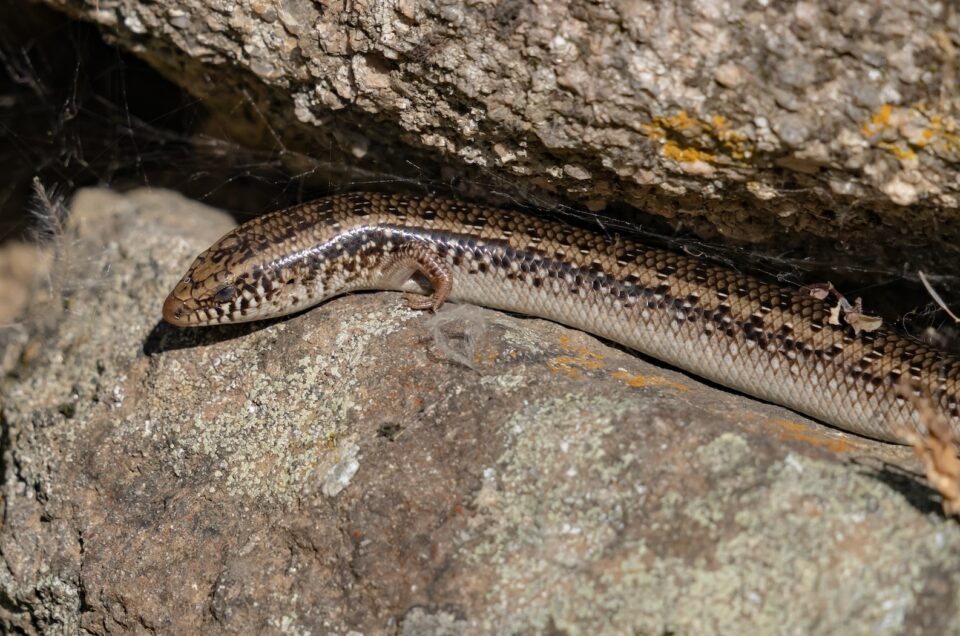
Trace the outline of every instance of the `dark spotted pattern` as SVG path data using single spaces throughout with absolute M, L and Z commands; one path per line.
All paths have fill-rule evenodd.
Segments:
M 851 326 L 829 324 L 830 305 L 807 294 L 705 262 L 689 255 L 654 248 L 614 235 L 592 232 L 514 212 L 485 208 L 438 198 L 361 193 L 333 197 L 269 214 L 240 226 L 199 256 L 165 303 L 163 316 L 176 325 L 199 325 L 260 319 L 294 312 L 350 290 L 390 288 L 429 292 L 418 278 L 400 283 L 385 280 L 384 265 L 403 247 L 414 243 L 446 262 L 455 276 L 450 298 L 540 316 L 595 333 L 731 387 L 785 405 L 845 429 L 881 439 L 896 440 L 895 427 L 917 425 L 916 397 L 930 399 L 960 434 L 960 365 L 957 358 L 887 330 L 856 333 Z

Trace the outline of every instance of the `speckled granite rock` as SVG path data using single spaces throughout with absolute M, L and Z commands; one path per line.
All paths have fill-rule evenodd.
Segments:
M 834 432 L 782 409 L 723 392 L 555 324 L 452 304 L 435 316 L 412 312 L 393 294 L 354 295 L 272 324 L 189 331 L 158 323 L 161 298 L 195 254 L 230 226 L 227 216 L 166 193 L 81 191 L 57 268 L 66 296 L 55 305 L 32 306 L 27 319 L 31 334 L 3 388 L 3 526 L 0 532 L 0 626 L 29 633 L 311 633 L 317 634 L 668 633 L 946 633 L 960 631 L 960 528 L 940 516 L 935 498 L 895 464 L 911 465 L 908 452 Z
M 960 157 L 960 101 L 957 96 L 960 13 L 955 2 L 932 0 L 665 3 L 633 0 L 443 1 L 179 0 L 43 0 L 47 4 L 99 25 L 107 37 L 142 57 L 205 102 L 245 142 L 304 152 L 296 171 L 315 171 L 323 178 L 340 164 L 333 149 L 388 178 L 475 181 L 526 201 L 574 200 L 596 209 L 621 202 L 684 221 L 705 234 L 721 234 L 732 239 L 804 244 L 803 233 L 840 241 L 865 265 L 888 257 L 890 267 L 925 259 L 917 244 L 931 246 L 931 263 L 954 262 L 960 240 L 958 161 Z M 889 256 L 878 245 L 907 248 Z

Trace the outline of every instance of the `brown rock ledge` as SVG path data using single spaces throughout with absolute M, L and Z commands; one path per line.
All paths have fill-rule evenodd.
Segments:
M 956 2 L 909 0 L 822 2 L 685 2 L 545 0 L 488 2 L 459 0 L 318 2 L 307 0 L 41 0 L 45 4 L 97 25 L 107 39 L 139 56 L 202 101 L 236 140 L 279 150 L 295 173 L 314 172 L 323 183 L 345 163 L 378 173 L 379 179 L 448 182 L 452 174 L 527 202 L 574 201 L 594 209 L 620 203 L 675 219 L 702 233 L 740 241 L 765 241 L 775 252 L 788 244 L 811 254 L 811 236 L 841 244 L 858 265 L 899 270 L 905 263 L 954 275 L 959 234 L 960 101 L 957 96 L 960 11 Z
M 232 225 L 227 216 L 165 192 L 84 191 L 76 197 L 65 250 L 55 265 L 65 296 L 55 304 L 32 305 L 25 319 L 30 335 L 2 387 L 4 512 L 0 543 L 0 624 L 5 632 L 46 633 L 498 633 L 950 633 L 960 629 L 960 528 L 940 517 L 934 496 L 883 459 L 911 465 L 907 451 L 837 433 L 783 409 L 718 390 L 555 324 L 467 306 L 448 306 L 436 316 L 408 311 L 395 294 L 357 294 L 273 324 L 185 331 L 158 323 L 162 297 L 196 254 Z

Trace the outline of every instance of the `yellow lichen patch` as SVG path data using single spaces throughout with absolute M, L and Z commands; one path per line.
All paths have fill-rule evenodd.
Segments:
M 752 146 L 745 135 L 732 128 L 730 122 L 725 116 L 717 114 L 701 119 L 691 116 L 685 111 L 680 111 L 675 114 L 655 118 L 641 127 L 644 132 L 651 140 L 665 141 L 661 151 L 666 157 L 683 164 L 716 162 L 719 154 L 724 154 L 732 160 L 741 161 L 752 155 Z
M 893 113 L 893 107 L 889 104 L 884 104 L 880 109 L 873 114 L 868 121 L 863 124 L 861 128 L 864 137 L 871 137 L 891 126 L 891 122 Z
M 621 369 L 614 372 L 612 376 L 616 379 L 633 388 L 654 387 L 669 387 L 682 392 L 686 392 L 690 390 L 688 386 L 672 381 L 665 377 L 657 375 L 651 375 L 633 374 Z
M 683 133 L 701 134 L 706 124 L 702 121 L 694 117 L 690 117 L 686 111 L 681 110 L 674 115 L 670 115 L 654 118 L 652 122 L 648 125 L 653 127 L 662 131 L 671 131 Z
M 660 151 L 667 157 L 681 163 L 691 163 L 696 161 L 711 162 L 717 159 L 715 155 L 693 148 L 681 148 L 671 141 L 667 141 Z
M 960 158 L 960 124 L 955 118 L 933 111 L 925 103 L 921 102 L 911 106 L 901 107 L 885 104 L 872 114 L 868 120 L 861 125 L 861 131 L 864 137 L 868 139 L 884 136 L 874 142 L 876 147 L 890 153 L 902 162 L 915 161 L 919 150 L 953 161 Z
M 934 114 L 929 117 L 930 125 L 922 131 L 923 148 L 929 145 L 941 154 L 949 153 L 951 157 L 956 158 L 960 153 L 960 122 L 949 116 L 945 117 L 939 114 Z
M 913 143 L 917 148 L 922 149 L 934 138 L 935 134 L 934 130 L 930 128 L 924 128 L 920 133 L 914 141 L 913 139 Z
M 830 437 L 806 425 L 782 419 L 776 419 L 772 421 L 779 427 L 777 432 L 780 439 L 787 441 L 798 441 L 822 448 L 837 454 L 851 453 L 862 449 L 855 441 L 846 439 Z
M 641 125 L 641 129 L 648 138 L 652 140 L 657 141 L 664 139 L 666 136 L 666 131 L 658 126 L 653 122 Z
M 712 119 L 713 131 L 714 134 L 727 154 L 732 158 L 739 161 L 749 158 L 753 153 L 753 147 L 746 136 L 737 130 L 731 128 L 728 120 L 721 115 L 714 115 Z
M 899 143 L 895 143 L 883 141 L 878 143 L 877 147 L 888 151 L 901 161 L 913 161 L 917 159 L 917 154 L 908 147 L 906 148 L 902 147 Z

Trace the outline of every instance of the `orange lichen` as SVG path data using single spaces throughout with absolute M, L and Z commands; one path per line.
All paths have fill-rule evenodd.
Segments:
M 920 137 L 913 142 L 917 148 L 922 149 L 934 138 L 935 134 L 934 130 L 930 128 L 926 128 L 920 133 Z
M 901 161 L 911 161 L 917 159 L 917 154 L 909 148 L 904 148 L 899 145 L 901 144 L 883 141 L 878 143 L 877 142 L 877 147 L 888 151 Z M 922 148 L 922 146 L 917 147 Z
M 745 135 L 731 128 L 729 120 L 723 115 L 715 114 L 704 120 L 691 116 L 685 111 L 680 111 L 675 114 L 657 117 L 642 126 L 642 130 L 650 139 L 664 142 L 661 152 L 667 157 L 679 163 L 703 162 L 708 163 L 716 162 L 720 153 L 727 155 L 732 160 L 742 161 L 752 155 L 752 148 Z
M 774 423 L 779 427 L 777 433 L 779 438 L 786 441 L 798 441 L 822 448 L 838 454 L 848 453 L 860 450 L 859 445 L 851 440 L 829 437 L 806 425 L 782 419 L 775 419 Z
M 633 388 L 653 387 L 669 387 L 679 391 L 686 392 L 690 390 L 689 386 L 676 382 L 672 381 L 662 376 L 656 375 L 650 375 L 632 374 L 622 369 L 615 372 L 611 375 L 616 379 Z
M 562 374 L 572 378 L 579 377 L 581 371 L 585 369 L 596 369 L 601 368 L 604 364 L 599 360 L 603 357 L 595 354 L 595 357 L 579 356 L 558 356 L 551 359 L 547 363 L 548 368 L 555 374 Z
M 671 141 L 667 141 L 664 145 L 661 151 L 667 157 L 676 161 L 687 163 L 697 161 L 711 162 L 717 159 L 715 155 L 693 148 L 681 148 Z
M 707 124 L 701 120 L 695 117 L 690 117 L 686 111 L 679 111 L 676 115 L 664 117 L 664 120 L 670 128 L 680 131 L 686 130 L 698 133 L 702 132 L 706 128 Z
M 714 134 L 730 157 L 737 160 L 743 160 L 752 155 L 753 148 L 748 139 L 745 135 L 738 131 L 729 127 L 730 125 L 727 119 L 721 115 L 714 115 L 712 119 L 713 129 Z
M 922 135 L 924 139 L 924 147 L 928 144 L 932 145 L 937 151 L 942 153 L 949 152 L 953 155 L 960 153 L 960 134 L 957 133 L 960 126 L 955 118 L 949 117 L 944 117 L 939 114 L 932 114 L 929 119 L 930 124 L 928 128 L 923 131 Z
M 641 125 L 642 130 L 647 137 L 652 140 L 657 141 L 664 139 L 666 136 L 666 131 L 652 123 L 651 123 Z
M 501 354 L 501 350 L 492 343 L 488 343 L 486 347 L 479 347 L 475 350 L 471 361 L 474 365 L 481 366 L 491 365 L 495 363 L 497 359 Z M 509 351 L 504 354 L 510 358 L 516 358 L 519 354 L 515 351 Z
M 890 127 L 893 111 L 893 107 L 889 104 L 884 104 L 881 108 L 872 115 L 869 120 L 862 125 L 862 132 L 865 137 L 871 137 L 885 129 Z
M 870 116 L 868 120 L 861 125 L 861 132 L 865 138 L 869 139 L 884 135 L 884 139 L 875 140 L 876 147 L 890 153 L 900 161 L 913 161 L 917 159 L 917 151 L 922 151 L 951 160 L 960 159 L 960 124 L 952 117 L 933 111 L 922 101 L 911 106 L 901 107 L 885 104 Z M 899 139 L 892 139 L 893 135 Z
M 558 340 L 561 347 L 570 351 L 574 354 L 557 356 L 548 361 L 547 365 L 553 373 L 558 373 L 572 377 L 578 377 L 582 369 L 597 369 L 603 367 L 604 356 L 586 347 L 580 346 L 573 346 L 569 336 L 561 335 Z

